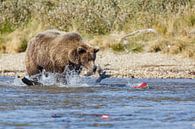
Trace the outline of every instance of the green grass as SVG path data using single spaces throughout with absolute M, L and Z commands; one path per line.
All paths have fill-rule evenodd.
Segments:
M 18 52 L 24 52 L 26 50 L 28 41 L 26 40 L 28 39 L 23 39 L 21 42 L 21 43 L 18 49 Z
M 13 31 L 14 29 L 12 27 L 11 23 L 8 21 L 6 21 L 1 24 L 0 25 L 0 32 L 1 34 L 5 33 L 9 33 Z
M 129 52 L 136 52 L 134 53 L 142 52 L 144 49 L 142 44 L 135 42 L 128 44 L 127 49 Z
M 115 44 L 110 45 L 110 47 L 113 51 L 118 52 L 124 52 L 125 50 L 125 46 L 123 44 L 119 43 L 115 43 Z

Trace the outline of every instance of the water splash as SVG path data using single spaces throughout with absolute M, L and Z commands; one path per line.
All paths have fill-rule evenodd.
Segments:
M 37 81 L 43 84 L 44 85 L 48 86 L 52 85 L 56 85 L 57 84 L 56 75 L 55 73 L 47 73 L 43 72 L 42 71 L 41 76 L 40 75 L 37 79 Z
M 55 86 L 53 85 L 60 87 L 88 87 L 94 85 L 95 85 L 95 78 L 86 77 L 78 75 L 78 73 L 74 70 L 67 70 L 69 71 L 65 73 L 67 74 L 63 74 L 47 72 L 44 69 L 41 74 L 33 75 L 32 77 L 24 76 L 27 78 L 31 80 L 37 80 L 35 81 L 39 82 L 45 86 Z M 13 85 L 18 86 L 25 86 L 25 85 L 21 80 L 21 78 L 19 78 L 16 76 L 14 80 Z
M 18 76 L 15 76 L 15 77 L 12 84 L 15 86 L 26 86 Z

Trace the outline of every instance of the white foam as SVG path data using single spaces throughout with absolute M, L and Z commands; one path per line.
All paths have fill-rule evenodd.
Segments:
M 21 79 L 16 76 L 15 77 L 13 83 L 14 86 L 26 86 L 22 81 Z
M 42 84 L 47 86 L 54 85 L 57 83 L 56 80 L 55 74 L 53 73 L 47 73 L 47 75 L 43 73 L 42 73 L 39 79 L 38 78 L 38 82 L 42 83 Z
M 35 79 L 39 82 L 43 84 L 43 86 L 55 86 L 53 85 L 60 87 L 86 87 L 93 86 L 97 83 L 96 82 L 95 78 L 84 77 L 77 74 L 77 72 L 73 71 L 68 71 L 66 75 L 61 74 L 57 73 L 54 73 L 46 72 L 43 70 L 44 71 L 40 74 L 34 75 L 31 78 L 27 76 L 24 76 L 29 79 L 35 78 L 33 79 Z M 13 83 L 14 86 L 25 86 L 25 85 L 21 80 L 21 79 L 16 76 Z

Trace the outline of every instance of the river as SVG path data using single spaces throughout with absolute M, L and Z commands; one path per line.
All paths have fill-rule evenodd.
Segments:
M 125 128 L 140 129 L 146 128 L 147 129 L 195 129 L 195 79 L 140 79 L 118 78 L 110 78 L 103 80 L 97 85 L 93 84 L 93 85 L 68 86 L 64 87 L 55 85 L 49 86 L 30 86 L 32 87 L 25 86 L 13 85 L 14 77 L 6 77 L 0 76 L 0 128 L 5 129 L 13 129 L 17 128 L 22 129 L 50 129 L 48 128 L 62 129 L 66 128 L 73 129 L 81 128 L 86 129 L 90 129 L 94 128 L 99 129 L 121 129 Z M 150 88 L 144 89 L 135 89 L 129 86 L 131 84 L 141 83 L 139 82 L 147 82 Z

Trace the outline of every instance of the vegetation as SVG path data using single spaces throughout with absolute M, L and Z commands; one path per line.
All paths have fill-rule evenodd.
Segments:
M 194 49 L 195 43 L 195 34 L 188 34 L 195 29 L 195 3 L 191 0 L 71 0 L 73 1 L 67 0 L 0 0 L 0 52 L 21 52 L 25 50 L 27 42 L 34 34 L 42 30 L 55 28 L 64 31 L 78 31 L 89 40 L 91 44 L 96 45 L 104 49 L 110 48 L 115 51 L 140 52 L 144 51 L 155 52 L 160 52 L 172 54 L 182 54 L 188 57 L 195 57 Z M 134 36 L 128 36 L 124 43 L 119 40 L 128 33 L 137 30 L 144 29 L 147 28 L 154 28 L 159 34 L 142 34 Z

